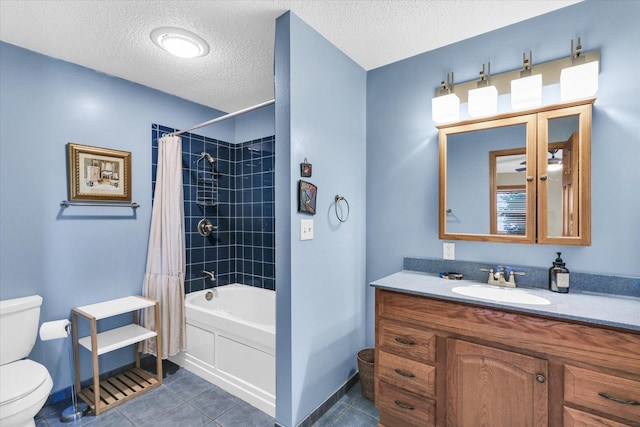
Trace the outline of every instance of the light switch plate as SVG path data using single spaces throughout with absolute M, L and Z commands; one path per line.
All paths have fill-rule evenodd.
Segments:
M 448 260 L 454 260 L 455 258 L 455 243 L 445 242 L 443 244 L 443 259 Z
M 313 220 L 301 220 L 300 225 L 300 240 L 312 240 L 313 238 Z

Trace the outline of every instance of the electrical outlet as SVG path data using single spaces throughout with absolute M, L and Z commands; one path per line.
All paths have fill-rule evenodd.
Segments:
M 300 225 L 300 240 L 312 240 L 313 238 L 313 220 L 301 220 Z
M 448 260 L 454 260 L 455 258 L 455 245 L 454 243 L 444 242 L 443 245 L 443 259 Z

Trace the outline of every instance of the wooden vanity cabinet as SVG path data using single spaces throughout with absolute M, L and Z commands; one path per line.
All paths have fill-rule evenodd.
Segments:
M 629 426 L 640 427 L 640 333 L 491 308 L 485 306 L 452 302 L 376 288 L 376 305 L 375 405 L 380 411 L 380 426 L 393 427 L 416 426 L 584 426 Z
M 458 426 L 541 426 L 546 424 L 548 417 L 548 389 L 546 381 L 548 369 L 546 360 L 469 342 L 458 339 L 447 339 L 447 369 L 446 373 L 447 391 L 447 424 Z

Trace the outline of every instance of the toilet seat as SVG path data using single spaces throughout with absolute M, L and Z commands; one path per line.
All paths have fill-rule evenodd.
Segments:
M 31 426 L 35 427 L 34 418 L 38 412 L 44 405 L 53 386 L 53 382 L 47 369 L 42 365 L 31 360 L 23 359 L 0 366 L 0 426 L 5 427 L 20 427 Z
M 10 406 L 22 399 L 29 400 L 38 400 L 43 397 L 46 398 L 51 390 L 53 383 L 48 371 L 43 365 L 28 359 L 25 359 L 0 366 L 0 410 L 4 417 L 9 410 Z

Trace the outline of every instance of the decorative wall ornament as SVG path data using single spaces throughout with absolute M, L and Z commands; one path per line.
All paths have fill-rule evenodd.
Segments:
M 301 177 L 311 177 L 312 175 L 312 164 L 308 163 L 307 158 L 305 158 L 303 163 L 300 164 L 300 173 Z
M 131 202 L 131 152 L 68 143 L 67 158 L 69 201 L 85 200 L 90 201 L 112 201 Z
M 316 206 L 317 188 L 314 184 L 301 180 L 299 182 L 299 189 L 298 212 L 307 213 L 313 215 L 316 213 Z

